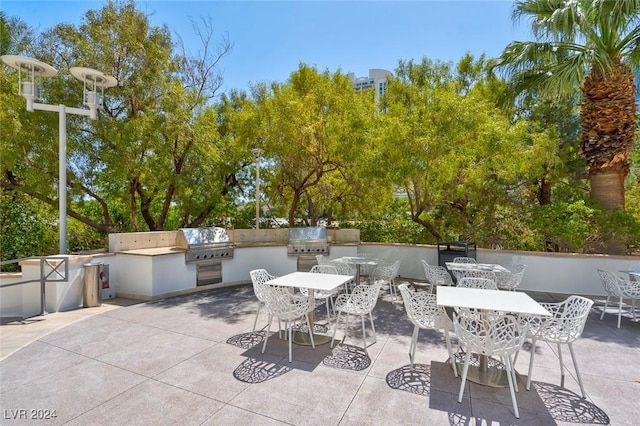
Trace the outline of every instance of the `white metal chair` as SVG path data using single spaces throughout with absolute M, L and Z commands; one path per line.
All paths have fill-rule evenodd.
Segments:
M 629 267 L 629 271 L 634 272 L 636 272 L 640 274 L 640 263 L 634 263 Z M 634 274 L 629 274 L 629 277 L 630 281 L 638 281 L 638 280 Z
M 328 264 L 335 267 L 340 275 L 350 275 L 355 276 L 356 274 L 356 269 L 355 265 L 349 264 L 342 262 L 332 261 Z
M 619 304 L 617 328 L 620 328 L 623 299 L 631 299 L 633 320 L 636 321 L 635 308 L 635 301 L 640 299 L 640 281 L 625 280 L 613 273 L 608 271 L 598 269 L 602 284 L 608 295 L 603 309 L 600 318 L 602 320 L 608 304 L 611 297 L 619 298 Z
M 472 288 L 494 290 L 498 290 L 498 287 L 495 281 L 486 278 L 468 277 L 464 277 L 459 280 L 457 286 L 464 288 Z
M 456 282 L 458 282 L 462 279 L 467 277 L 470 278 L 483 278 L 491 280 L 496 282 L 497 280 L 495 273 L 491 271 L 482 270 L 474 269 L 469 270 L 453 270 L 452 273 L 456 278 Z
M 527 265 L 519 264 L 514 269 L 512 272 L 495 272 L 496 279 L 496 283 L 499 289 L 510 290 L 515 290 L 520 284 L 522 280 L 526 266 Z
M 513 357 L 523 344 L 525 334 L 520 325 L 517 318 L 511 315 L 482 314 L 466 309 L 460 309 L 458 313 L 454 313 L 454 329 L 461 345 L 465 351 L 465 357 L 462 375 L 462 381 L 459 392 L 458 402 L 462 402 L 470 360 L 472 353 L 489 356 L 499 356 L 506 367 L 507 375 L 515 417 L 520 418 L 515 393 L 517 389 Z
M 314 307 L 314 299 L 301 294 L 293 294 L 285 289 L 280 287 L 265 285 L 263 291 L 264 302 L 269 311 L 269 320 L 265 339 L 263 344 L 262 353 L 264 353 L 266 348 L 273 316 L 275 316 L 280 320 L 285 321 L 286 331 L 288 331 L 289 353 L 289 362 L 292 362 L 292 327 L 295 320 L 304 317 L 306 321 L 312 346 L 315 350 L 315 343 L 313 337 L 313 331 L 309 321 L 308 314 Z
M 330 260 L 325 256 L 321 255 L 317 255 L 318 263 L 320 265 L 324 264 L 334 266 L 337 270 L 339 275 L 347 275 L 356 276 L 356 265 L 342 262 L 338 262 L 334 260 Z M 348 294 L 350 288 L 355 284 L 351 281 L 345 284 L 345 289 Z
M 327 265 L 335 267 L 339 275 L 347 275 L 355 277 L 356 273 L 355 267 L 356 266 L 341 262 L 331 261 Z M 349 281 L 344 284 L 344 289 L 345 293 L 349 293 L 351 288 L 355 285 L 355 278 Z
M 414 367 L 415 352 L 420 329 L 434 329 L 443 330 L 445 335 L 445 340 L 455 377 L 458 377 L 455 359 L 452 349 L 449 332 L 453 330 L 453 325 L 443 306 L 438 306 L 436 302 L 436 295 L 425 292 L 418 292 L 410 290 L 406 284 L 400 284 L 398 287 L 409 319 L 414 325 L 414 330 L 412 336 L 409 352 L 411 371 Z
M 259 314 L 261 308 L 264 304 L 264 294 L 263 290 L 266 282 L 277 277 L 270 274 L 264 269 L 258 269 L 250 271 L 250 275 L 252 282 L 254 293 L 259 302 L 258 308 L 256 314 L 252 331 L 255 332 L 256 327 Z
M 379 280 L 370 285 L 366 284 L 357 285 L 350 294 L 343 294 L 339 295 L 334 304 L 337 316 L 331 343 L 330 347 L 333 347 L 337 328 L 338 328 L 340 317 L 342 313 L 346 314 L 346 329 L 348 329 L 349 315 L 359 315 L 361 318 L 363 342 L 363 348 L 367 353 L 367 346 L 365 328 L 365 315 L 369 316 L 371 327 L 373 332 L 374 344 L 376 340 L 375 333 L 375 328 L 372 315 L 372 312 L 377 303 L 378 297 L 383 281 Z M 347 334 L 345 329 L 345 338 Z
M 376 266 L 375 264 L 361 264 L 360 267 L 360 276 L 369 278 L 371 275 Z M 371 253 L 359 252 L 357 255 L 357 257 L 363 258 L 371 260 L 376 260 L 376 256 Z
M 584 297 L 574 295 L 569 297 L 565 301 L 557 303 L 539 303 L 551 313 L 552 317 L 535 315 L 521 316 L 522 321 L 528 328 L 528 335 L 532 340 L 532 344 L 526 389 L 530 389 L 534 356 L 536 351 L 535 347 L 536 341 L 544 341 L 557 344 L 561 373 L 561 386 L 564 387 L 564 365 L 562 360 L 561 343 L 568 344 L 577 378 L 583 398 L 586 396 L 580 375 L 572 344 L 582 333 L 593 301 Z
M 313 295 L 315 300 L 322 300 L 326 306 L 328 319 L 330 320 L 332 315 L 331 311 L 335 310 L 333 306 L 333 301 L 332 297 L 336 294 L 336 291 L 332 291 L 314 290 Z M 327 264 L 325 265 L 314 265 L 309 272 L 312 273 L 338 274 L 337 269 L 332 265 Z M 300 288 L 300 293 L 304 295 L 308 295 L 308 289 L 303 287 Z
M 379 281 L 387 282 L 389 285 L 389 290 L 393 300 L 396 298 L 395 291 L 395 278 L 397 278 L 399 274 L 399 268 L 401 263 L 401 259 L 398 259 L 390 265 L 386 265 L 384 266 L 380 265 L 375 267 L 371 273 L 371 276 L 374 282 Z
M 441 266 L 430 265 L 425 260 L 421 260 L 427 281 L 430 283 L 430 291 L 433 292 L 433 287 L 440 285 L 453 286 L 455 285 L 448 271 L 445 267 Z
M 320 265 L 332 265 L 332 263 L 330 259 L 323 255 L 316 255 L 317 264 Z
M 462 256 L 458 257 L 454 257 L 453 262 L 454 263 L 477 263 L 476 259 L 474 258 Z

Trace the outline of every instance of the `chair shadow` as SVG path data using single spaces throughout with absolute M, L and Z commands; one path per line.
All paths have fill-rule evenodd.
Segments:
M 341 343 L 334 347 L 331 354 L 323 359 L 323 364 L 326 366 L 338 369 L 357 371 L 361 371 L 367 368 L 371 365 L 371 360 L 363 348 L 361 347 Z
M 292 368 L 287 366 L 272 362 L 255 358 L 246 358 L 233 372 L 234 377 L 241 382 L 253 384 L 265 382 L 281 376 L 292 370 Z
M 262 344 L 266 336 L 266 331 L 263 330 L 259 331 L 243 333 L 231 337 L 225 342 L 228 344 L 239 347 L 243 349 L 250 349 L 260 344 Z
M 606 425 L 610 424 L 610 418 L 603 410 L 594 404 L 575 393 L 559 386 L 547 383 L 532 381 L 533 386 L 551 415 L 555 420 L 569 423 L 586 424 L 599 424 Z
M 537 422 L 543 421 L 547 424 L 554 424 L 560 422 L 578 424 L 597 424 L 606 425 L 610 424 L 610 418 L 603 410 L 591 402 L 577 394 L 559 386 L 547 383 L 533 381 L 531 391 L 520 392 L 517 397 L 528 401 L 521 405 L 521 421 L 527 419 L 522 417 L 525 410 L 529 411 L 534 407 L 538 407 L 533 411 L 538 413 Z M 450 366 L 446 363 L 433 361 L 431 365 L 415 364 L 413 371 L 408 364 L 388 373 L 386 377 L 387 385 L 392 388 L 427 397 L 431 396 L 432 391 L 443 391 L 455 395 L 460 385 L 460 378 L 454 378 Z M 430 409 L 448 412 L 449 424 L 454 425 L 485 424 L 491 424 L 495 422 L 508 424 L 514 420 L 510 418 L 500 419 L 483 419 L 471 416 L 464 410 L 463 405 L 453 404 L 446 398 L 430 398 L 429 403 Z M 486 387 L 486 392 L 491 392 L 494 388 Z
M 413 370 L 407 365 L 395 370 L 393 370 L 387 374 L 386 379 L 387 385 L 393 389 L 396 389 L 419 395 L 428 396 L 430 395 L 431 383 L 431 366 L 424 364 L 414 364 Z
M 225 343 L 244 349 L 247 357 L 234 371 L 233 375 L 236 379 L 246 383 L 259 383 L 279 377 L 295 369 L 311 371 L 321 362 L 326 366 L 338 369 L 357 371 L 363 370 L 371 366 L 371 360 L 362 347 L 343 344 L 338 344 L 331 350 L 328 345 L 316 346 L 315 350 L 308 346 L 300 346 L 296 349 L 298 353 L 298 360 L 292 365 L 288 365 L 283 361 L 275 361 L 279 358 L 286 360 L 286 341 L 274 338 L 271 353 L 262 354 L 260 348 L 266 337 L 266 330 L 259 331 L 243 333 L 229 337 Z M 271 342 L 271 336 L 277 335 L 277 332 L 271 332 L 269 342 Z

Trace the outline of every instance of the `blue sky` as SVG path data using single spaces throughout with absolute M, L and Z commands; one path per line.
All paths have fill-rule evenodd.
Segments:
M 511 40 L 531 40 L 528 22 L 514 24 L 511 19 L 512 1 L 501 0 L 439 1 L 295 1 L 180 1 L 136 1 L 138 9 L 151 15 L 150 19 L 153 25 L 167 24 L 173 35 L 179 34 L 193 54 L 200 48 L 190 21 L 210 16 L 217 34 L 226 33 L 234 45 L 232 53 L 221 64 L 225 79 L 223 89 L 247 89 L 250 82 L 286 80 L 301 62 L 332 71 L 353 72 L 358 76 L 367 76 L 369 68 L 396 69 L 399 60 L 421 60 L 424 56 L 434 60 L 457 62 L 467 51 L 477 57 L 482 53 L 496 57 Z M 85 0 L 53 1 L 2 0 L 0 7 L 8 16 L 17 16 L 38 31 L 63 23 L 79 24 L 87 10 L 100 8 L 105 2 Z

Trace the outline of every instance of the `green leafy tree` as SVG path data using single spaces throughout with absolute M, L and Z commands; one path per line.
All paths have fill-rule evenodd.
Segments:
M 320 217 L 326 217 L 334 210 L 354 210 L 378 191 L 372 183 L 363 179 L 362 170 L 367 140 L 368 125 L 375 111 L 373 93 L 357 94 L 347 76 L 341 73 L 319 72 L 313 67 L 301 64 L 286 82 L 254 86 L 254 95 L 257 105 L 258 125 L 255 131 L 256 140 L 264 151 L 272 170 L 266 190 L 272 202 L 286 206 L 286 215 L 289 225 L 294 226 L 298 220 L 310 225 L 315 225 Z
M 503 212 L 501 206 L 526 204 L 530 202 L 529 188 L 534 175 L 539 171 L 542 163 L 554 161 L 552 148 L 556 141 L 549 134 L 532 132 L 528 122 L 522 118 L 512 123 L 509 117 L 496 107 L 493 99 L 485 97 L 487 87 L 479 80 L 461 90 L 460 78 L 451 71 L 450 65 L 425 59 L 421 63 L 401 62 L 396 72 L 397 77 L 388 86 L 384 101 L 385 113 L 380 115 L 377 157 L 373 165 L 376 170 L 386 170 L 390 180 L 407 195 L 411 219 L 425 227 L 436 241 L 446 239 L 473 239 L 488 246 L 502 245 L 498 232 L 482 234 L 479 230 L 495 230 L 494 223 Z
M 522 109 L 518 112 L 528 119 L 532 127 L 540 131 L 548 131 L 557 135 L 558 141 L 556 148 L 557 157 L 558 161 L 548 164 L 544 164 L 540 176 L 536 179 L 537 193 L 536 197 L 540 205 L 546 205 L 552 203 L 552 187 L 560 182 L 580 182 L 585 180 L 585 165 L 584 160 L 579 154 L 579 139 L 580 135 L 579 118 L 575 102 L 571 99 L 558 99 L 550 100 L 530 93 L 522 103 Z
M 229 158 L 234 158 L 236 163 L 232 165 L 234 172 L 221 176 L 227 183 L 227 187 L 237 188 L 233 203 L 226 203 L 227 208 L 223 216 L 231 222 L 231 226 L 249 228 L 255 225 L 255 204 L 246 202 L 249 200 L 255 200 L 255 174 L 256 158 L 252 151 L 258 145 L 256 132 L 259 125 L 259 117 L 256 103 L 246 92 L 239 90 L 233 90 L 228 94 L 223 94 L 216 106 L 218 121 L 218 131 L 220 135 L 222 146 L 227 147 Z M 261 182 L 267 180 L 271 169 L 262 163 L 261 168 Z M 268 193 L 261 191 L 261 206 L 270 206 Z M 264 159 L 264 151 L 260 157 Z
M 45 205 L 32 198 L 15 191 L 1 191 L 0 196 L 0 260 L 7 260 L 28 257 L 34 255 L 47 255 L 57 253 L 57 241 L 56 214 Z M 17 265 L 8 265 L 2 270 L 18 270 Z
M 640 63 L 640 0 L 613 1 L 576 0 L 571 2 L 539 0 L 519 0 L 514 5 L 514 19 L 529 18 L 536 42 L 514 42 L 507 46 L 496 65 L 507 74 L 513 94 L 532 89 L 551 97 L 566 95 L 573 96 L 579 89 L 583 95 L 580 115 L 581 131 L 580 150 L 586 160 L 591 186 L 591 195 L 604 209 L 625 208 L 624 180 L 629 171 L 629 156 L 634 142 L 636 130 L 636 90 L 632 68 Z M 612 246 L 617 253 L 621 248 Z
M 394 198 L 385 209 L 384 211 L 374 212 L 365 219 L 358 221 L 352 221 L 348 222 L 348 227 L 360 229 L 360 241 L 415 244 L 418 243 L 438 243 L 424 226 L 411 220 L 407 212 L 409 208 L 406 198 Z
M 212 34 L 210 25 L 198 32 L 202 39 L 203 48 L 198 57 L 192 57 L 172 41 L 168 28 L 150 26 L 147 16 L 136 9 L 134 1 L 109 1 L 101 10 L 88 10 L 79 26 L 61 24 L 43 34 L 29 49 L 39 54 L 41 60 L 53 64 L 66 76 L 69 66 L 88 66 L 102 70 L 118 79 L 118 86 L 107 90 L 104 108 L 95 121 L 68 116 L 68 170 L 69 216 L 103 232 L 131 230 L 160 230 L 168 226 L 199 226 L 233 196 L 234 180 L 228 177 L 236 172 L 237 155 L 233 145 L 223 144 L 217 129 L 219 123 L 212 103 L 223 78 L 215 65 L 231 51 L 231 44 L 225 39 L 212 51 Z M 2 152 L 3 187 L 28 194 L 52 206 L 56 204 L 54 183 L 57 175 L 57 134 L 56 117 L 46 113 L 25 113 L 17 109 L 6 112 L 7 116 L 0 118 L 10 124 L 3 138 L 8 142 Z M 56 78 L 46 82 L 45 92 L 54 102 L 69 105 L 81 104 L 78 82 L 72 79 Z M 99 209 L 91 209 L 91 216 L 78 206 L 86 200 L 92 200 Z M 129 218 L 123 221 L 120 217 L 123 205 L 127 209 Z M 16 94 L 8 94 L 3 84 L 2 96 L 18 98 Z M 6 77 L 4 69 L 1 78 L 15 79 L 14 75 Z

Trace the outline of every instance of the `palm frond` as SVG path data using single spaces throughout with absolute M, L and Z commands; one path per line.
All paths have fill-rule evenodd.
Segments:
M 542 94 L 546 94 L 553 97 L 570 97 L 575 95 L 580 83 L 588 71 L 589 60 L 587 54 L 579 55 L 576 54 L 564 61 L 557 63 L 553 66 L 548 65 L 540 67 L 517 74 L 509 81 L 509 89 L 515 93 L 520 93 L 524 91 L 533 89 Z
M 504 71 L 506 77 L 511 77 L 517 73 L 541 67 L 543 64 L 559 62 L 576 53 L 583 54 L 588 50 L 583 46 L 578 44 L 570 43 L 540 42 L 513 42 L 507 46 L 502 54 L 495 62 L 494 68 Z
M 640 0 L 597 0 L 592 2 L 593 8 L 598 10 L 601 16 L 609 16 L 609 19 L 613 22 L 629 22 L 633 25 L 640 23 Z
M 593 2 L 590 15 L 592 23 L 591 28 L 592 32 L 584 31 L 587 34 L 586 41 L 594 43 L 596 49 L 606 50 L 612 58 L 623 56 L 640 30 L 640 0 L 628 0 L 621 1 L 601 0 Z
M 640 0 L 516 0 L 513 15 L 515 21 L 528 16 L 537 41 L 527 42 L 514 42 L 508 45 L 492 67 L 511 82 L 510 87 L 517 90 L 522 89 L 535 88 L 551 94 L 563 94 L 568 90 L 575 90 L 589 72 L 607 74 L 613 71 L 618 63 L 625 62 L 632 66 L 637 66 L 640 62 Z
M 628 49 L 628 54 L 625 56 L 629 64 L 638 68 L 640 68 L 640 27 L 639 29 L 633 38 L 627 43 Z
M 509 83 L 510 89 L 518 93 L 525 90 L 534 89 L 556 96 L 572 95 L 584 77 L 591 69 L 592 64 L 602 62 L 604 67 L 608 66 L 607 56 L 598 56 L 598 52 L 578 44 L 565 43 L 561 44 L 556 43 L 514 42 L 509 45 L 498 59 L 494 68 L 503 74 Z
M 591 1 L 579 0 L 581 1 L 547 0 L 543 1 L 537 0 L 520 0 L 515 2 L 514 6 L 513 17 L 514 21 L 518 21 L 525 16 L 529 16 L 533 33 L 537 40 L 544 41 L 550 41 L 575 40 L 580 28 L 585 26 L 584 22 L 586 18 L 585 7 L 588 7 Z

